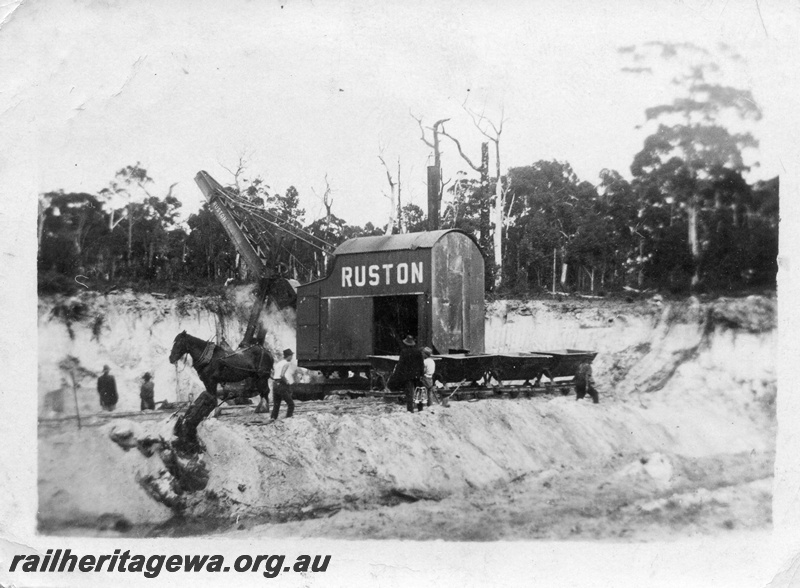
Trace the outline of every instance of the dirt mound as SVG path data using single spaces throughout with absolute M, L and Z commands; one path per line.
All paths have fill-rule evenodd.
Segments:
M 660 471 L 653 477 L 640 465 L 653 455 L 615 455 L 607 460 L 578 467 L 556 467 L 519 476 L 506 483 L 452 494 L 442 499 L 407 496 L 396 507 L 368 509 L 345 508 L 330 516 L 288 522 L 280 525 L 246 523 L 243 531 L 225 531 L 226 537 L 329 537 L 355 539 L 387 539 L 477 541 L 544 539 L 618 539 L 652 540 L 746 529 L 762 529 L 770 523 L 772 455 L 729 454 L 700 459 L 659 453 L 664 469 L 678 471 L 667 480 Z
M 168 520 L 201 520 L 224 527 L 268 522 L 257 533 L 374 537 L 477 539 L 548 537 L 651 537 L 673 532 L 702 532 L 769 525 L 770 480 L 775 438 L 774 300 L 761 299 L 703 304 L 693 300 L 679 306 L 642 301 L 633 313 L 612 305 L 576 305 L 568 309 L 537 303 L 517 304 L 507 313 L 495 302 L 487 319 L 487 349 L 527 351 L 569 347 L 598 350 L 594 373 L 601 393 L 601 405 L 558 396 L 462 402 L 409 415 L 402 406 L 373 399 L 350 400 L 335 398 L 299 404 L 294 418 L 272 424 L 249 409 L 230 409 L 222 417 L 205 421 L 198 432 L 206 451 L 198 457 L 182 456 L 170 448 L 171 423 L 155 413 L 129 417 L 131 422 L 114 424 L 110 416 L 94 416 L 80 432 L 40 426 L 40 497 L 42 525 L 84 524 L 107 529 L 111 520 L 140 532 L 181 533 Z M 89 445 L 91 453 L 74 449 Z M 106 482 L 97 488 L 97 475 Z

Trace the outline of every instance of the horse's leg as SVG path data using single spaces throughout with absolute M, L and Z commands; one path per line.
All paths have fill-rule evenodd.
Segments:
M 216 418 L 220 416 L 223 402 L 224 404 L 227 400 L 226 397 L 227 393 L 224 389 L 219 395 L 217 392 L 218 383 L 210 383 L 206 386 L 208 391 L 212 394 L 215 400 L 215 407 L 210 417 Z
M 269 405 L 269 376 L 261 376 L 256 380 L 256 384 L 260 397 L 259 403 L 255 410 L 255 414 L 268 413 L 270 408 Z
M 204 382 L 206 389 L 195 401 L 189 408 L 183 416 L 179 418 L 174 429 L 174 433 L 178 438 L 179 443 L 189 450 L 196 451 L 200 449 L 199 442 L 197 436 L 197 429 L 200 423 L 213 411 L 216 406 L 216 384 L 212 384 L 208 382 Z

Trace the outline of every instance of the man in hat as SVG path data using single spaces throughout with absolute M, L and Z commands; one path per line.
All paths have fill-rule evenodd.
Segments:
M 283 352 L 283 358 L 274 365 L 272 377 L 273 379 L 273 406 L 271 414 L 271 420 L 277 420 L 282 399 L 286 402 L 287 406 L 286 418 L 292 417 L 295 405 L 292 396 L 291 386 L 294 382 L 295 369 L 292 362 L 294 355 L 292 349 L 285 349 Z
M 392 376 L 393 382 L 405 391 L 407 411 L 414 412 L 414 394 L 418 381 L 424 375 L 424 364 L 422 352 L 416 345 L 416 341 L 413 336 L 407 335 L 403 341 L 399 356 L 399 360 Z M 418 410 L 423 410 L 420 405 Z
M 155 410 L 154 393 L 154 384 L 150 373 L 146 372 L 143 377 L 144 382 L 142 384 L 140 388 L 140 393 L 141 405 L 140 410 Z
M 118 400 L 118 395 L 114 376 L 110 375 L 110 369 L 108 365 L 104 365 L 102 375 L 98 378 L 97 385 L 101 406 L 104 410 L 113 411 Z
M 578 367 L 574 380 L 576 391 L 576 400 L 581 400 L 586 396 L 587 392 L 595 404 L 599 403 L 599 395 L 594 386 L 591 363 L 585 359 Z

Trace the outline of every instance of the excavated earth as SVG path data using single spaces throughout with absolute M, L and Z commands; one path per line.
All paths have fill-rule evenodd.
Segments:
M 239 288 L 216 300 L 165 299 L 129 294 L 40 300 L 39 528 L 43 533 L 148 536 L 220 533 L 230 536 L 294 536 L 369 539 L 471 540 L 568 539 L 650 540 L 770 528 L 776 429 L 776 300 L 761 296 L 736 299 L 665 301 L 657 297 L 633 302 L 596 300 L 500 301 L 487 304 L 486 347 L 491 352 L 576 348 L 599 351 L 593 367 L 602 402 L 598 405 L 559 395 L 465 401 L 410 414 L 401 406 L 381 399 L 333 397 L 299 404 L 294 418 L 273 423 L 249 406 L 226 407 L 199 427 L 203 451 L 198 455 L 183 455 L 171 446 L 175 409 L 138 412 L 138 383 L 144 370 L 155 374 L 156 399 L 179 405 L 201 389 L 190 364 L 170 365 L 167 358 L 173 337 L 182 330 L 207 339 L 216 336 L 237 342 L 247 315 L 248 291 Z M 99 412 L 94 376 L 105 362 L 112 366 L 122 397 L 113 414 Z M 263 315 L 273 353 L 293 343 L 293 315 L 272 310 Z

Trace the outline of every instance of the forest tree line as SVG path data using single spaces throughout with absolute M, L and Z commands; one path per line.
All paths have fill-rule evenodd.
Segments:
M 334 214 L 328 177 L 322 199 L 327 214 L 307 222 L 296 188 L 290 187 L 283 193 L 273 191 L 264 178 L 239 164 L 227 189 L 231 195 L 266 213 L 282 228 L 271 239 L 280 251 L 274 269 L 301 282 L 323 276 L 330 259 L 309 244 L 319 240 L 333 247 L 353 237 L 444 228 L 459 228 L 477 239 L 486 260 L 486 290 L 495 294 L 580 293 L 592 295 L 634 290 L 732 293 L 776 287 L 779 213 L 779 180 L 747 182 L 743 153 L 758 146 L 754 136 L 742 129 L 762 116 L 751 92 L 719 82 L 720 63 L 739 63 L 743 59 L 724 46 L 718 56 L 701 47 L 653 42 L 618 50 L 634 67 L 622 68 L 633 75 L 652 75 L 655 67 L 687 56 L 669 82 L 678 90 L 674 101 L 645 109 L 649 133 L 631 163 L 629 180 L 616 170 L 603 169 L 596 184 L 580 179 L 567 161 L 539 160 L 529 165 L 502 169 L 503 121 L 463 107 L 486 141 L 471 146 L 446 131 L 451 118 L 442 118 L 426 128 L 421 117 L 414 117 L 435 161 L 436 204 L 427 211 L 413 204 L 401 205 L 399 166 L 395 177 L 381 154 L 391 191 L 391 212 L 385 226 L 354 226 Z M 153 194 L 154 181 L 138 162 L 119 170 L 106 186 L 93 193 L 48 192 L 39 196 L 38 245 L 39 288 L 41 293 L 74 290 L 82 284 L 102 289 L 124 285 L 153 290 L 221 283 L 246 276 L 235 249 L 207 204 L 179 224 L 181 202 L 168 190 L 166 194 Z M 464 165 L 445 181 L 440 163 L 443 146 L 456 147 Z M 470 148 L 480 147 L 481 159 L 466 155 Z M 489 145 L 495 158 L 490 169 Z
M 567 162 L 539 161 L 527 166 L 510 168 L 502 180 L 507 184 L 502 287 L 497 293 L 532 294 L 548 292 L 576 292 L 595 295 L 632 288 L 679 292 L 688 291 L 696 269 L 703 287 L 726 293 L 756 288 L 774 288 L 777 269 L 778 237 L 778 179 L 747 184 L 741 173 L 722 167 L 710 170 L 699 191 L 698 225 L 701 254 L 696 268 L 689 241 L 685 178 L 677 160 L 670 169 L 627 180 L 615 171 L 603 170 L 598 186 L 579 179 Z M 121 169 L 109 186 L 93 194 L 52 192 L 40 196 L 38 269 L 41 292 L 73 291 L 85 282 L 98 288 L 131 285 L 154 290 L 173 284 L 196 285 L 218 283 L 241 276 L 241 259 L 206 203 L 184 223 L 176 222 L 182 204 L 170 194 L 150 195 L 152 180 L 138 164 Z M 350 238 L 394 232 L 427 230 L 426 214 L 413 203 L 402 207 L 400 220 L 393 227 L 353 226 L 332 213 L 307 224 L 294 186 L 282 194 L 273 192 L 258 178 L 241 191 L 280 218 L 334 246 Z M 440 227 L 462 229 L 487 248 L 486 213 L 495 188 L 463 176 L 449 187 Z M 299 239 L 291 244 L 285 257 L 289 276 L 304 282 L 324 274 L 324 256 Z M 131 194 L 141 183 L 146 197 L 114 206 L 109 202 L 125 190 Z M 487 288 L 492 289 L 492 256 L 486 250 Z

